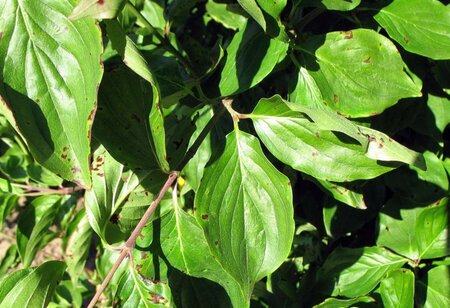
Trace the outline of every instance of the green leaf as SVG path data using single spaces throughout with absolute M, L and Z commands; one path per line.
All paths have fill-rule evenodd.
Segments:
M 70 19 L 75 20 L 85 17 L 90 17 L 98 19 L 111 19 L 117 17 L 122 10 L 124 6 L 127 2 L 127 0 L 81 0 L 77 6 L 73 10 L 69 17 Z
M 63 262 L 57 261 L 50 261 L 41 265 L 32 271 L 24 270 L 12 274 L 0 282 L 0 305 L 3 307 L 45 307 L 50 301 L 57 285 L 62 278 L 66 266 Z
M 356 304 L 361 303 L 372 303 L 376 301 L 372 298 L 368 296 L 360 296 L 362 297 L 358 297 L 351 299 L 345 299 L 329 298 L 319 304 L 314 306 L 313 308 L 339 308 L 358 307 L 354 305 Z
M 94 136 L 98 138 L 115 159 L 131 168 L 155 169 L 158 165 L 164 170 L 168 169 L 165 154 L 165 146 L 160 143 L 165 140 L 163 124 L 160 112 L 156 110 L 156 104 L 153 100 L 154 94 L 154 88 L 146 81 L 127 68 L 122 67 L 116 70 L 106 73 L 101 84 L 99 96 L 99 104 L 93 130 Z M 161 131 L 161 135 L 154 134 Z
M 369 247 L 350 249 L 352 248 L 342 248 L 338 247 L 332 252 L 317 273 L 319 292 L 331 292 L 332 297 L 338 295 L 349 297 L 364 296 L 377 286 L 387 272 L 402 267 L 408 260 L 385 249 L 380 247 Z
M 159 164 L 163 171 L 169 172 L 169 165 L 167 161 L 167 157 L 165 145 L 165 140 L 164 119 L 160 107 L 160 98 L 161 96 L 159 86 L 147 62 L 131 39 L 127 36 L 116 20 L 106 22 L 108 35 L 111 40 L 114 48 L 116 49 L 126 65 L 137 74 L 149 82 L 152 88 L 152 104 L 149 116 L 149 123 L 152 140 L 153 149 Z
M 262 11 L 255 0 L 237 0 L 237 1 L 242 8 L 261 26 L 264 31 L 266 30 L 266 23 L 263 12 Z
M 318 183 L 325 191 L 329 193 L 338 201 L 346 204 L 354 208 L 359 209 L 366 209 L 367 207 L 365 202 L 363 193 L 361 192 L 361 188 L 359 184 L 354 182 L 350 183 L 339 183 L 320 180 L 313 178 L 313 181 Z
M 66 17 L 72 9 L 74 0 L 25 1 L 8 0 L 3 2 L 0 14 L 0 28 L 2 32 L 0 43 L 0 95 L 3 102 L 0 107 L 3 112 L 25 139 L 35 159 L 45 167 L 64 178 L 89 187 L 91 183 L 89 165 L 90 143 L 90 129 L 92 124 L 97 96 L 97 86 L 101 79 L 103 70 L 100 61 L 102 50 L 102 42 L 100 30 L 93 20 L 71 21 Z
M 68 231 L 69 235 L 65 249 L 65 259 L 67 266 L 67 270 L 71 277 L 73 284 L 77 285 L 78 278 L 82 275 L 89 252 L 93 231 L 89 223 L 86 211 L 82 210 L 78 214 Z
M 158 288 L 157 283 L 150 279 L 146 279 L 139 274 L 135 267 L 129 265 L 128 268 L 121 277 L 118 283 L 116 295 L 115 297 L 120 300 L 122 307 L 172 307 L 172 304 L 169 297 L 165 296 L 156 290 Z
M 376 21 L 385 29 L 392 38 L 408 51 L 427 57 L 434 59 L 450 59 L 450 8 L 439 1 L 435 0 L 396 0 L 391 3 L 379 11 L 375 16 Z
M 15 206 L 19 200 L 19 195 L 14 194 L 9 192 L 4 192 L 4 191 L 0 189 L 0 226 L 2 226 L 4 222 Z
M 450 253 L 448 246 L 448 236 L 447 232 L 448 224 L 447 218 L 448 214 L 448 199 L 445 198 L 427 207 L 420 207 L 420 205 L 402 198 L 392 198 L 384 207 L 380 216 L 380 229 L 377 244 L 388 248 L 413 260 L 417 260 L 444 257 Z
M 370 158 L 376 160 L 390 162 L 402 162 L 411 166 L 425 171 L 427 168 L 423 155 L 407 148 L 400 144 L 383 133 L 363 126 L 358 126 L 362 134 L 368 137 L 369 143 L 366 155 Z
M 205 278 L 216 282 L 222 285 L 227 292 L 235 307 L 239 307 L 248 305 L 249 296 L 246 292 L 245 286 L 243 286 L 223 267 L 222 260 L 218 260 L 214 257 L 210 246 L 201 227 L 194 217 L 186 213 L 175 202 L 173 211 L 163 217 L 161 223 L 161 239 L 164 239 L 161 245 L 165 256 L 171 265 L 190 276 Z
M 199 147 L 194 155 L 183 169 L 183 173 L 187 181 L 194 190 L 195 191 L 197 190 L 200 184 L 201 179 L 203 176 L 204 169 L 209 160 L 211 156 L 212 146 L 212 140 L 211 133 L 209 133 Z M 206 106 L 198 111 L 194 117 L 195 118 L 196 130 L 192 135 L 189 141 L 188 148 L 190 148 L 214 114 L 213 110 L 210 106 Z
M 249 298 L 255 282 L 277 269 L 286 258 L 289 253 L 294 232 L 294 227 L 292 201 L 292 193 L 288 179 L 273 167 L 264 155 L 257 138 L 240 131 L 236 128 L 234 132 L 227 135 L 225 150 L 215 162 L 205 169 L 205 173 L 195 198 L 196 217 L 203 229 L 211 251 L 215 258 L 223 267 L 241 286 L 243 294 Z
M 291 90 L 289 94 L 289 101 L 295 103 L 317 108 L 318 109 L 324 109 L 323 98 L 320 90 L 316 82 L 309 72 L 304 67 L 300 67 L 297 75 L 296 83 Z
M 415 279 L 414 274 L 411 270 L 401 268 L 403 269 L 394 270 L 389 272 L 383 280 L 381 280 L 380 286 L 378 290 L 380 294 L 382 299 L 383 307 L 390 308 L 414 308 Z
M 58 195 L 43 195 L 33 200 L 21 217 L 18 223 L 16 238 L 19 252 L 24 268 L 29 267 L 39 249 L 47 244 L 52 239 L 47 236 L 50 234 L 49 228 L 53 223 L 57 212 L 61 203 L 62 197 Z
M 278 18 L 281 13 L 285 7 L 287 3 L 287 0 L 256 0 L 260 7 L 266 12 L 270 15 L 275 18 Z
M 449 274 L 450 266 L 438 266 L 428 271 L 426 275 L 423 279 L 419 281 L 417 286 L 418 290 L 418 300 L 422 307 L 426 308 L 443 307 L 448 307 L 450 304 L 450 279 Z
M 50 186 L 57 186 L 62 185 L 63 179 L 62 179 L 58 176 L 52 172 L 38 164 L 39 163 L 32 163 L 28 164 L 26 169 L 27 171 L 28 176 L 33 180 L 42 184 Z
M 239 4 L 233 3 L 218 3 L 213 0 L 208 0 L 206 4 L 206 8 L 207 12 L 211 17 L 213 19 L 217 22 L 221 24 L 225 27 L 234 30 L 236 30 L 243 27 L 248 19 L 244 15 L 239 13 L 242 10 Z
M 348 11 L 352 10 L 358 6 L 361 2 L 361 0 L 316 0 L 313 2 L 320 2 L 326 9 L 331 10 L 344 11 Z
M 4 277 L 10 270 L 11 268 L 15 268 L 16 264 L 18 263 L 17 258 L 18 260 L 18 254 L 17 247 L 16 245 L 12 245 L 8 247 L 8 248 L 4 253 L 4 255 L 2 251 L 2 258 L 0 261 L 0 277 Z M 1 290 L 0 293 L 1 295 Z
M 331 32 L 325 35 L 312 37 L 299 47 L 303 52 L 306 67 L 320 89 L 325 104 L 330 108 L 348 117 L 366 117 L 380 113 L 397 102 L 400 98 L 421 96 L 420 89 L 404 71 L 404 64 L 394 44 L 388 39 L 372 30 L 364 29 L 356 29 L 345 32 Z
M 269 99 L 261 99 L 251 114 L 245 116 L 252 119 L 257 133 L 264 144 L 275 157 L 297 170 L 301 171 L 321 180 L 341 182 L 350 181 L 358 179 L 368 179 L 376 177 L 393 169 L 395 165 L 381 165 L 376 161 L 366 157 L 364 148 L 351 139 L 338 136 L 328 129 L 331 129 L 357 136 L 356 138 L 361 139 L 362 135 L 358 135 L 358 127 L 342 118 L 318 109 L 310 109 L 292 104 L 287 105 L 278 95 Z M 308 112 L 318 123 L 312 122 L 301 113 L 293 111 L 290 107 Z
M 12 181 L 17 182 L 27 182 L 28 180 L 27 168 L 29 164 L 29 157 L 24 152 L 22 148 L 15 143 L 10 143 L 9 146 L 10 146 L 6 151 L 0 158 L 0 170 L 6 177 Z M 3 141 L 7 141 L 4 138 Z
M 226 49 L 227 56 L 224 67 L 222 71 L 219 86 L 221 96 L 227 96 L 243 92 L 261 82 L 265 77 L 271 73 L 277 63 L 281 61 L 285 56 L 289 45 L 283 41 L 269 38 L 255 23 L 248 22 L 245 28 L 241 28 L 234 36 L 231 42 Z

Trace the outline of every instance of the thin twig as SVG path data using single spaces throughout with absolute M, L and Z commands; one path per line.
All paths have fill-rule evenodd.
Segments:
M 84 188 L 80 186 L 72 187 L 62 187 L 58 189 L 55 189 L 30 185 L 20 184 L 16 183 L 12 183 L 12 185 L 26 190 L 26 192 L 22 195 L 27 196 L 35 196 L 51 194 L 56 194 L 65 195 L 84 189 Z

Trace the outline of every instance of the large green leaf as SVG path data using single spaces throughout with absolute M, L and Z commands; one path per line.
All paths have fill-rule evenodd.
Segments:
M 362 140 L 367 140 L 360 131 L 363 127 L 358 127 L 337 115 L 318 109 L 307 109 L 301 106 L 287 105 L 278 95 L 268 99 L 261 99 L 251 114 L 245 116 L 252 119 L 257 133 L 269 151 L 281 161 L 300 171 L 304 172 L 321 180 L 342 182 L 360 179 L 369 179 L 392 170 L 397 165 L 381 164 L 366 156 L 365 148 L 360 144 L 355 143 L 353 139 Z M 345 139 L 335 134 L 331 130 L 341 132 L 354 137 Z M 294 108 L 308 113 L 306 118 L 302 113 L 292 110 Z M 385 151 L 385 147 L 376 150 Z M 308 119 L 312 117 L 315 123 Z M 380 159 L 385 158 L 379 154 Z
M 28 270 L 23 270 L 11 274 L 0 282 L 0 303 L 1 307 L 46 307 L 50 301 L 57 285 L 62 278 L 66 266 L 63 262 L 57 261 L 50 261 L 41 265 L 32 271 Z
M 386 30 L 391 37 L 409 51 L 418 54 L 434 59 L 450 59 L 450 7 L 446 6 L 441 2 L 437 0 L 396 0 L 391 3 L 379 11 L 375 16 L 376 21 Z
M 382 297 L 383 307 L 390 308 L 413 308 L 414 306 L 415 280 L 414 273 L 407 269 L 402 268 L 389 272 L 383 280 L 381 280 L 380 286 L 378 291 Z
M 264 155 L 257 138 L 236 129 L 227 136 L 226 145 L 224 151 L 218 159 L 206 169 L 195 199 L 196 217 L 203 229 L 211 252 L 226 272 L 238 282 L 245 297 L 249 298 L 253 288 L 254 283 L 272 272 L 281 265 L 289 253 L 294 231 L 292 200 L 292 193 L 288 179 L 273 167 Z
M 186 213 L 175 202 L 173 211 L 163 217 L 161 224 L 161 229 L 162 249 L 170 265 L 185 273 L 190 276 L 205 278 L 216 282 L 222 285 L 227 292 L 235 307 L 239 307 L 248 305 L 248 290 L 243 286 L 223 267 L 222 260 L 218 260 L 214 257 L 210 246 L 201 227 L 194 217 Z
M 345 32 L 331 32 L 325 35 L 315 36 L 306 41 L 300 48 L 303 52 L 306 67 L 320 89 L 324 102 L 330 108 L 346 116 L 353 117 L 365 117 L 380 113 L 397 102 L 400 98 L 420 96 L 421 87 L 413 82 L 411 78 L 404 72 L 404 64 L 394 44 L 388 39 L 372 30 L 362 29 L 357 29 Z
M 227 56 L 225 65 L 222 71 L 219 86 L 221 96 L 227 96 L 245 91 L 262 81 L 267 75 L 271 73 L 276 64 L 282 60 L 285 56 L 289 45 L 281 40 L 269 38 L 255 23 L 248 22 L 245 28 L 241 29 L 235 35 L 226 50 Z
M 334 296 L 339 295 L 349 297 L 355 297 L 365 295 L 375 288 L 387 272 L 401 267 L 408 261 L 405 258 L 390 252 L 386 249 L 378 247 L 351 248 L 336 248 L 330 255 L 317 273 L 319 292 L 330 292 Z
M 77 6 L 74 9 L 68 18 L 75 20 L 85 17 L 91 17 L 101 19 L 110 19 L 116 17 L 120 13 L 124 6 L 127 0 L 81 0 Z
M 377 244 L 388 248 L 413 260 L 443 257 L 450 253 L 448 246 L 448 198 L 443 199 L 427 207 L 421 207 L 420 205 L 408 200 L 400 198 L 393 198 L 385 206 L 380 216 L 380 232 L 377 240 Z
M 94 116 L 97 97 L 97 88 L 102 76 L 102 66 L 100 62 L 100 55 L 102 51 L 102 42 L 100 30 L 93 20 L 70 21 L 66 16 L 72 11 L 74 0 L 27 1 L 7 0 L 0 3 L 0 28 L 2 32 L 0 43 L 0 96 L 4 104 L 0 104 L 2 110 L 25 139 L 35 159 L 45 167 L 67 179 L 89 187 L 91 183 L 89 165 L 90 143 L 90 130 Z
M 278 18 L 281 13 L 285 7 L 287 3 L 287 0 L 256 0 L 260 7 L 266 12 L 270 15 L 275 18 Z
M 424 279 L 420 280 L 417 285 L 418 291 L 418 300 L 421 305 L 425 308 L 444 307 L 450 307 L 450 292 L 449 294 L 450 286 L 450 266 L 438 266 L 428 271 Z
M 168 165 L 165 157 L 164 132 L 163 124 L 160 112 L 156 110 L 156 102 L 153 101 L 155 89 L 147 82 L 126 67 L 121 67 L 116 70 L 105 73 L 100 89 L 99 105 L 93 130 L 94 136 L 100 140 L 105 147 L 117 160 L 131 168 L 137 167 L 147 169 L 153 169 L 159 165 L 164 170 L 168 171 Z
M 56 214 L 59 208 L 62 197 L 58 195 L 43 195 L 33 200 L 21 217 L 19 221 L 16 236 L 18 250 L 24 267 L 29 267 L 40 248 L 45 245 L 51 240 L 49 227 L 52 225 Z

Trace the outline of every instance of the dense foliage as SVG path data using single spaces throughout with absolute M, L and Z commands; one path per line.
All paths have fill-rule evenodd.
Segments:
M 362 307 L 450 307 L 450 248 L 448 229 L 450 86 L 450 3 L 443 0 L 166 0 L 0 0 L 0 225 L 0 307 L 82 307 L 93 296 L 153 199 L 161 193 L 161 202 L 131 247 L 133 253 L 122 262 L 99 301 L 102 306 L 133 307 Z M 180 175 L 169 191 L 161 190 L 169 175 Z

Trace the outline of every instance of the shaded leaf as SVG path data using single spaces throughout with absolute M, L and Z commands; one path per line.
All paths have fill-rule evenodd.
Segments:
M 417 285 L 418 293 L 418 300 L 421 305 L 425 308 L 444 307 L 448 307 L 450 304 L 450 285 L 449 266 L 438 266 L 428 271 L 423 279 L 419 281 Z
M 450 8 L 439 1 L 435 0 L 396 0 L 391 3 L 380 10 L 375 16 L 376 21 L 385 29 L 392 38 L 408 51 L 415 53 L 434 59 L 450 59 Z
M 85 210 L 79 212 L 71 227 L 69 227 L 68 234 L 69 232 L 67 243 L 65 249 L 65 261 L 67 265 L 67 270 L 71 277 L 73 284 L 77 286 L 77 281 L 84 269 L 89 252 L 93 231 L 89 223 L 89 221 Z
M 377 286 L 387 272 L 402 267 L 408 260 L 385 249 L 380 247 L 369 247 L 350 249 L 352 248 L 342 248 L 338 247 L 330 254 L 324 264 L 317 273 L 318 280 L 317 285 L 320 291 L 331 292 L 332 296 L 340 295 L 348 297 L 364 296 Z
M 203 228 L 208 244 L 214 257 L 222 266 L 224 270 L 238 282 L 245 297 L 249 298 L 254 283 L 278 268 L 288 255 L 291 246 L 294 230 L 291 188 L 288 179 L 274 168 L 264 155 L 257 139 L 236 129 L 228 135 L 224 152 L 215 162 L 205 169 L 205 173 L 197 193 L 195 201 L 197 220 Z
M 262 81 L 267 75 L 271 73 L 276 64 L 282 60 L 286 55 L 288 44 L 280 40 L 270 38 L 254 23 L 248 22 L 245 27 L 240 29 L 234 36 L 231 42 L 226 49 L 227 56 L 224 67 L 222 71 L 219 86 L 221 96 L 227 96 L 245 91 Z
M 163 124 L 159 111 L 155 112 L 154 91 L 152 86 L 129 69 L 122 67 L 114 71 L 105 73 L 99 92 L 100 98 L 94 129 L 94 136 L 100 140 L 105 147 L 117 160 L 131 168 L 153 169 L 159 165 L 163 169 L 169 168 L 165 159 L 165 147 L 160 144 L 165 139 L 164 134 L 155 136 L 155 132 L 164 132 Z
M 22 270 L 12 274 L 0 282 L 0 305 L 3 307 L 45 307 L 50 301 L 57 285 L 62 278 L 66 266 L 63 262 L 57 261 L 50 261 L 41 265 L 32 271 L 28 270 Z
M 380 113 L 397 102 L 400 98 L 421 96 L 421 87 L 413 82 L 411 78 L 404 72 L 404 64 L 394 44 L 388 39 L 372 30 L 362 29 L 356 29 L 351 31 L 331 32 L 325 35 L 315 36 L 306 41 L 300 48 L 303 52 L 307 68 L 320 90 L 326 105 L 330 108 L 346 116 L 353 117 L 367 117 Z
M 363 193 L 362 193 L 360 188 L 358 184 L 352 183 L 342 183 L 342 184 L 334 182 L 325 181 L 316 179 L 313 179 L 313 181 L 318 183 L 326 191 L 330 193 L 336 200 L 346 204 L 354 208 L 361 209 L 366 209 L 367 207 L 365 202 Z
M 314 2 L 320 2 L 326 9 L 330 10 L 347 11 L 352 10 L 358 6 L 361 2 L 361 0 L 314 0 Z
M 90 143 L 90 129 L 92 124 L 97 96 L 97 87 L 103 72 L 100 60 L 102 49 L 101 33 L 93 20 L 71 21 L 66 17 L 73 8 L 73 0 L 28 1 L 6 0 L 0 13 L 0 28 L 3 34 L 0 43 L 0 69 L 2 76 L 0 86 L 0 95 L 3 102 L 0 106 L 3 112 L 25 139 L 35 159 L 45 167 L 58 174 L 65 179 L 75 181 L 88 187 L 91 183 L 89 165 Z
M 58 195 L 42 195 L 32 201 L 20 218 L 17 229 L 16 238 L 18 249 L 24 267 L 29 267 L 39 249 L 47 244 L 51 240 L 49 227 L 53 224 L 57 212 L 61 203 L 62 197 Z
M 420 205 L 408 200 L 400 198 L 394 198 L 387 203 L 380 214 L 380 229 L 377 241 L 377 245 L 385 246 L 399 254 L 403 255 L 413 260 L 417 260 L 442 257 L 449 254 L 447 229 L 448 225 L 447 217 L 448 213 L 448 199 L 443 199 L 427 207 L 421 207 Z
M 260 7 L 266 12 L 270 15 L 275 18 L 278 18 L 281 13 L 285 7 L 287 3 L 287 0 L 256 0 Z

